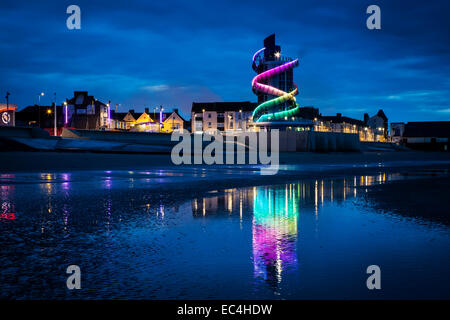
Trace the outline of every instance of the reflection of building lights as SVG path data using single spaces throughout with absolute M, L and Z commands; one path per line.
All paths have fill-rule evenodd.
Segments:
M 346 181 L 344 178 L 343 183 L 343 198 L 345 202 L 346 199 Z
M 242 197 L 240 193 L 239 200 L 239 208 L 240 220 L 242 223 L 242 218 L 243 208 Z
M 315 213 L 317 218 L 318 210 L 318 182 L 316 179 L 315 184 L 315 188 L 314 186 L 315 194 L 314 200 L 315 208 Z
M 324 189 L 323 184 L 324 186 L 324 182 L 325 181 L 321 180 L 321 187 L 320 191 L 321 197 L 321 203 L 323 206 L 324 198 Z
M 0 215 L 0 219 L 3 219 L 12 220 L 16 219 L 16 217 L 14 213 L 1 213 Z

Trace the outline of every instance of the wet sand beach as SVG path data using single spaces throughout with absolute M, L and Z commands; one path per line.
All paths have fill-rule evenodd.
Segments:
M 347 299 L 410 299 L 448 298 L 449 260 L 450 241 L 448 209 L 449 205 L 450 158 L 448 154 L 404 152 L 392 153 L 280 154 L 280 171 L 275 176 L 261 176 L 258 166 L 173 166 L 166 155 L 134 155 L 122 154 L 21 152 L 17 153 L 1 153 L 0 196 L 3 212 L 0 221 L 0 297 L 14 299 Z M 383 290 L 374 293 L 366 289 L 366 267 L 372 264 L 380 265 L 383 271 Z M 70 264 L 79 265 L 83 273 L 82 291 L 67 291 L 65 268 Z
M 0 172 L 25 172 L 48 171 L 81 170 L 134 170 L 158 167 L 163 167 L 174 166 L 171 161 L 169 154 L 125 154 L 103 153 L 79 152 L 26 152 L 18 151 L 16 152 L 0 152 L 1 163 Z M 280 159 L 279 161 L 281 165 L 302 165 L 359 164 L 372 164 L 397 162 L 404 161 L 404 165 L 432 161 L 450 161 L 450 153 L 434 152 L 411 152 L 360 152 L 338 153 L 311 153 L 307 152 L 289 153 L 280 153 Z

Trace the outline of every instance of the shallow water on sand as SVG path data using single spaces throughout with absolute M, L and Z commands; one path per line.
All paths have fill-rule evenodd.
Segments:
M 194 183 L 237 176 L 232 171 L 173 169 L 141 171 L 110 171 L 0 174 L 0 267 L 0 298 L 62 299 L 73 298 L 165 299 L 178 298 L 197 299 L 210 298 L 235 299 L 410 298 L 450 298 L 450 233 L 449 224 L 432 221 L 413 213 L 407 216 L 377 207 L 377 197 L 368 197 L 372 187 L 400 180 L 407 186 L 425 178 L 450 179 L 447 171 L 418 169 L 407 172 L 379 172 L 369 175 L 352 175 L 323 179 L 307 179 L 272 185 L 269 178 L 261 185 L 229 189 L 211 188 L 206 193 Z M 374 264 L 381 267 L 381 290 L 368 290 L 366 286 L 366 267 Z M 81 290 L 67 290 L 66 285 L 66 267 L 77 264 L 81 269 Z M 438 193 L 427 202 L 438 208 L 444 194 Z

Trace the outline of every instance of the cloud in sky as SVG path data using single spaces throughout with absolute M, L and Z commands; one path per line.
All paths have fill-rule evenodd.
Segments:
M 143 90 L 151 92 L 160 92 L 169 90 L 169 86 L 164 84 L 160 84 L 162 85 L 150 85 L 142 87 Z
M 450 120 L 449 108 L 450 86 L 450 22 L 447 17 L 450 7 L 448 1 L 376 1 L 381 8 L 382 30 L 369 31 L 365 26 L 367 3 L 359 1 L 240 1 L 236 0 L 220 1 L 146 1 L 142 0 L 96 1 L 81 0 L 77 2 L 81 9 L 81 30 L 74 31 L 66 29 L 66 7 L 72 3 L 65 1 L 18 1 L 3 0 L 0 4 L 1 15 L 0 20 L 0 92 L 10 91 L 12 101 L 22 107 L 37 103 L 37 94 L 42 91 L 47 93 L 42 103 L 49 103 L 55 91 L 60 100 L 71 97 L 74 90 L 87 90 L 100 99 L 138 109 L 162 105 L 169 107 L 177 106 L 188 116 L 192 101 L 215 101 L 256 100 L 249 84 L 254 74 L 251 68 L 251 57 L 262 45 L 262 39 L 274 32 L 284 54 L 300 58 L 300 64 L 293 77 L 301 90 L 297 101 L 302 105 L 315 105 L 324 115 L 344 111 L 346 115 L 361 118 L 364 111 L 372 114 L 382 107 L 391 121 L 436 120 Z

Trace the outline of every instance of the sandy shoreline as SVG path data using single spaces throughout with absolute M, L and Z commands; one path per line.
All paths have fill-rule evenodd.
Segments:
M 191 167 L 186 165 L 178 166 L 173 165 L 169 154 L 118 154 L 82 152 L 26 152 L 18 151 L 16 152 L 0 152 L 1 165 L 0 172 L 39 172 L 43 171 L 48 172 L 74 170 L 131 170 L 150 169 L 160 167 Z M 450 162 L 450 153 L 420 152 L 357 152 L 353 153 L 280 153 L 280 165 L 329 165 L 356 164 L 361 165 L 368 164 L 389 164 L 397 162 Z

